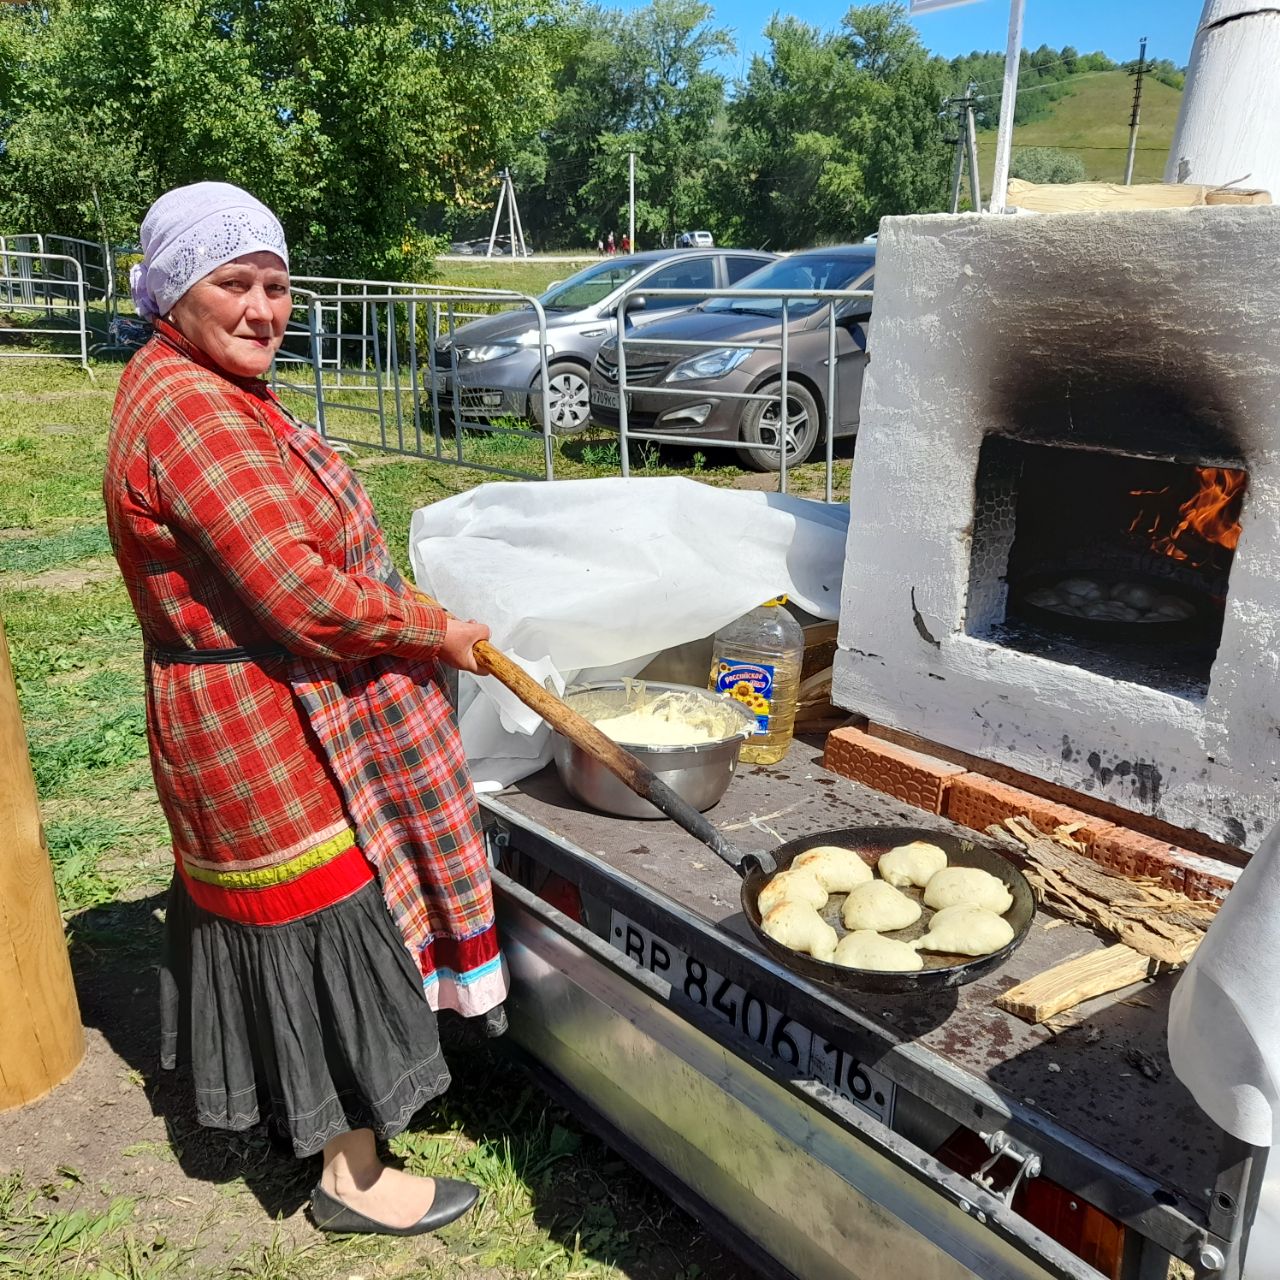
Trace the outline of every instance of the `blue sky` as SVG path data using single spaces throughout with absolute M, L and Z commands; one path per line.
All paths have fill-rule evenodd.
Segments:
M 1026 0 L 1024 47 L 1075 45 L 1082 52 L 1100 49 L 1118 60 L 1136 58 L 1140 38 L 1147 35 L 1150 56 L 1170 59 L 1181 67 L 1188 61 L 1194 33 L 1203 8 L 1203 0 Z M 956 8 L 917 15 L 912 19 L 927 49 L 949 58 L 976 50 L 1004 50 L 1009 20 L 1009 0 L 979 0 Z M 734 29 L 740 52 L 721 68 L 730 76 L 743 73 L 752 53 L 762 51 L 765 43 L 759 33 L 775 11 L 792 14 L 824 28 L 834 28 L 849 7 L 848 0 L 807 0 L 803 3 L 768 0 L 713 0 L 718 24 Z M 647 0 L 604 0 L 632 8 L 641 7 Z

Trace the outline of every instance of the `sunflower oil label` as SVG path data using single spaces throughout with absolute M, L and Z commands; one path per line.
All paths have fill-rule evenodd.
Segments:
M 715 669 L 715 689 L 741 703 L 756 716 L 756 734 L 768 733 L 775 682 L 775 669 L 773 665 L 736 660 L 726 655 L 719 660 Z

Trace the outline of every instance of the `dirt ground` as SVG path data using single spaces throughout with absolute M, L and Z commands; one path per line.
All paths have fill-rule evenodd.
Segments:
M 84 1061 L 72 1077 L 42 1100 L 0 1116 L 0 1177 L 21 1173 L 26 1189 L 38 1188 L 41 1212 L 102 1214 L 118 1196 L 133 1200 L 131 1230 L 143 1258 L 178 1253 L 183 1275 L 369 1279 L 375 1276 L 454 1277 L 477 1280 L 539 1275 L 632 1278 L 636 1280 L 753 1280 L 754 1274 L 596 1141 L 587 1137 L 574 1168 L 534 1198 L 534 1220 L 545 1250 L 545 1233 L 562 1236 L 567 1250 L 583 1244 L 582 1222 L 612 1221 L 610 1169 L 627 1185 L 617 1189 L 618 1220 L 631 1222 L 625 1237 L 610 1229 L 588 1235 L 583 1269 L 543 1271 L 506 1246 L 492 1247 L 499 1228 L 464 1219 L 438 1235 L 395 1241 L 328 1237 L 314 1229 L 305 1213 L 319 1160 L 296 1161 L 259 1128 L 236 1134 L 204 1130 L 195 1122 L 190 1090 L 180 1073 L 160 1072 L 156 1059 L 157 975 L 163 894 L 85 911 L 72 921 L 71 952 L 86 1042 Z M 441 1021 L 441 1034 L 454 1076 L 443 1119 L 432 1103 L 416 1118 L 408 1136 L 428 1148 L 443 1143 L 462 1153 L 463 1167 L 444 1170 L 465 1177 L 468 1148 L 503 1143 L 504 1098 L 514 1110 L 549 1105 L 505 1054 L 448 1014 Z M 518 1181 L 537 1182 L 517 1157 L 513 1171 Z M 61 1270 L 18 1271 L 19 1276 L 61 1277 Z M 490 1197 L 503 1198 L 504 1188 L 489 1186 Z M 635 1184 L 644 1203 L 635 1213 Z

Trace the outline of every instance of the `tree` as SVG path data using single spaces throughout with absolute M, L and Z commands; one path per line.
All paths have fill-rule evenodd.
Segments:
M 1116 69 L 1118 64 L 1101 52 L 1082 54 L 1070 44 L 1058 51 L 1044 45 L 1034 50 L 1024 50 L 1021 57 L 1014 120 L 1018 125 L 1049 117 L 1056 101 L 1071 91 L 1070 79 L 1076 75 Z M 976 112 L 976 122 L 979 128 L 995 128 L 998 122 L 1004 67 L 1004 54 L 976 51 L 963 57 L 952 59 L 948 65 L 949 93 L 954 96 L 965 95 L 971 83 L 975 85 L 979 99 Z
M 945 83 L 945 65 L 927 57 L 900 4 L 876 4 L 849 9 L 839 29 L 830 33 L 794 18 L 775 18 L 766 29 L 770 50 L 754 58 L 730 111 L 740 191 L 733 202 L 745 240 L 774 247 L 792 247 L 821 240 L 854 240 L 872 231 L 883 215 L 943 208 L 950 160 L 937 120 Z
M 433 243 L 421 233 L 431 203 L 461 198 L 486 180 L 496 158 L 545 117 L 550 97 L 552 0 L 381 0 L 187 0 L 50 0 L 48 7 L 25 6 L 0 13 L 0 50 L 12 59 L 0 78 L 0 125 L 5 131 L 0 160 L 0 216 L 20 229 L 99 235 L 85 208 L 68 197 L 83 174 L 85 149 L 114 210 L 107 218 L 114 236 L 137 221 L 150 199 L 169 187 L 210 177 L 241 183 L 282 216 L 296 268 L 327 274 L 397 274 L 424 269 Z M 86 142 L 80 147 L 64 145 L 77 125 Z
M 708 68 L 714 60 L 734 50 L 729 32 L 711 25 L 712 7 L 703 0 L 656 0 L 631 14 L 591 6 L 576 13 L 560 32 L 564 46 L 555 86 L 556 112 L 548 127 L 525 147 L 516 169 L 543 188 L 531 191 L 522 206 L 541 240 L 562 244 L 594 243 L 599 236 L 625 226 L 629 151 L 637 153 L 637 229 L 649 242 L 671 237 L 679 226 L 707 221 L 713 214 L 709 193 L 715 167 L 724 160 L 724 77 Z

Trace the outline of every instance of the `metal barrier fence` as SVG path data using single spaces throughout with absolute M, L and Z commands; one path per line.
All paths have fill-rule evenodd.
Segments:
M 304 412 L 332 442 L 438 461 L 514 478 L 538 478 L 527 466 L 503 465 L 502 441 L 536 440 L 542 448 L 541 478 L 554 479 L 554 422 L 546 315 L 536 297 L 509 290 L 351 279 L 298 277 L 295 313 L 272 375 L 277 391 L 307 401 Z M 618 348 L 616 405 L 619 467 L 624 477 L 631 472 L 630 445 L 635 441 L 710 449 L 744 450 L 777 458 L 780 489 L 785 492 L 798 429 L 821 431 L 824 443 L 825 498 L 834 501 L 834 442 L 846 415 L 841 412 L 843 371 L 865 353 L 865 331 L 853 327 L 869 313 L 869 290 L 645 289 L 642 284 L 624 293 L 617 309 L 625 336 Z M 661 430 L 659 413 L 650 414 L 651 426 L 635 427 L 629 393 L 662 398 L 688 395 L 679 388 L 653 385 L 628 375 L 628 351 L 656 348 L 689 355 L 723 348 L 770 354 L 766 369 L 746 391 L 697 387 L 699 399 L 763 405 L 751 441 Z M 627 318 L 637 295 L 683 299 L 723 298 L 772 302 L 777 314 L 776 337 L 738 342 L 652 338 Z M 527 382 L 487 376 L 482 346 L 453 341 L 460 325 L 480 314 L 514 306 L 530 310 L 528 331 L 495 345 L 524 348 Z M 814 365 L 814 328 L 826 346 L 820 377 L 794 362 L 795 318 L 825 308 L 819 324 L 807 326 L 808 365 Z M 817 408 L 817 423 L 801 422 L 792 387 L 802 383 Z M 609 395 L 599 387 L 599 358 L 592 381 L 593 395 Z M 843 398 L 860 390 L 860 377 Z
M 295 312 L 272 374 L 273 385 L 283 396 L 308 399 L 316 426 L 331 441 L 433 460 L 511 478 L 539 478 L 537 474 L 502 462 L 503 440 L 538 441 L 542 455 L 541 478 L 554 479 L 545 312 L 536 298 L 515 291 L 311 277 L 297 282 Z M 452 339 L 459 323 L 477 314 L 477 308 L 528 307 L 536 337 L 524 345 L 536 353 L 534 385 L 508 402 L 472 385 L 471 371 L 462 368 Z M 523 419 L 542 423 L 536 430 L 514 424 Z
M 43 318 L 44 323 L 5 326 L 0 332 L 6 337 L 20 335 L 50 339 L 69 338 L 73 346 L 73 351 L 43 351 L 0 347 L 0 358 L 77 359 L 87 371 L 90 329 L 83 272 L 79 260 L 69 255 L 14 249 L 7 246 L 0 248 L 0 308 L 10 312 L 30 313 Z M 9 240 L 34 240 L 38 237 L 10 237 Z M 58 322 L 73 321 L 60 327 Z
M 52 234 L 25 233 L 0 237 L 0 264 L 10 252 L 38 255 L 50 258 L 50 268 L 46 275 L 55 278 L 59 272 L 56 264 L 69 258 L 78 263 L 87 301 L 98 298 L 108 302 L 108 312 L 113 313 L 116 295 L 114 253 L 102 244 L 80 238 Z M 33 303 L 35 299 L 33 290 L 20 288 L 0 294 L 4 301 Z M 2 267 L 6 275 L 11 274 L 6 262 Z M 72 280 L 67 273 L 61 278 Z
M 106 304 L 108 316 L 114 316 L 117 297 L 115 251 L 98 242 L 59 235 L 43 236 L 45 252 L 65 255 L 74 258 L 80 265 L 87 298 L 100 297 Z
M 539 442 L 542 478 L 554 479 L 554 416 L 546 316 L 538 298 L 513 290 L 335 277 L 295 276 L 296 309 L 272 372 L 273 385 L 289 398 L 310 402 L 304 411 L 331 440 L 517 478 L 539 478 L 529 468 L 527 446 L 520 466 L 504 464 L 502 441 Z M 620 474 L 631 474 L 630 444 L 635 441 L 776 456 L 780 490 L 785 491 L 803 405 L 791 391 L 801 381 L 817 407 L 825 449 L 825 500 L 833 501 L 834 440 L 842 418 L 840 365 L 852 355 L 840 331 L 852 317 L 849 309 L 872 298 L 867 290 L 647 289 L 641 284 L 630 287 L 619 301 L 615 406 Z M 89 351 L 125 345 L 117 329 L 114 256 L 102 245 L 74 237 L 30 234 L 0 237 L 0 309 L 40 316 L 32 325 L 5 327 L 0 334 L 71 340 L 71 352 L 0 349 L 0 356 L 77 359 L 86 369 Z M 646 349 L 694 353 L 722 349 L 770 353 L 769 371 L 744 391 L 697 387 L 700 400 L 762 404 L 751 441 L 662 429 L 662 413 L 655 412 L 639 427 L 633 422 L 632 393 L 659 400 L 688 393 L 628 374 L 629 350 L 637 361 Z M 702 302 L 719 298 L 771 301 L 778 309 L 777 337 L 752 341 L 653 338 L 627 318 L 640 295 Z M 487 386 L 475 348 L 453 342 L 458 327 L 477 316 L 515 307 L 531 310 L 529 328 L 514 345 L 524 349 L 529 382 L 520 388 Z M 825 306 L 826 357 L 820 381 L 793 369 L 793 317 L 803 304 Z M 592 375 L 593 395 L 610 395 Z M 91 347 L 91 335 L 101 326 L 103 341 Z M 105 306 L 90 311 L 89 299 L 101 299 Z
M 834 501 L 834 440 L 842 420 L 838 368 L 841 357 L 861 359 L 866 350 L 864 329 L 859 343 L 851 328 L 868 317 L 872 291 L 855 289 L 829 290 L 768 290 L 736 288 L 705 290 L 643 288 L 640 284 L 620 298 L 617 379 L 617 411 L 622 475 L 629 475 L 629 442 L 635 440 L 700 448 L 742 450 L 743 440 L 695 436 L 691 433 L 631 428 L 632 396 L 637 392 L 660 399 L 688 398 L 690 391 L 646 381 L 628 381 L 627 351 L 660 350 L 668 355 L 687 351 L 689 360 L 698 352 L 718 350 L 777 353 L 777 360 L 756 375 L 751 391 L 710 390 L 702 379 L 696 391 L 699 400 L 759 403 L 776 406 L 772 429 L 777 439 L 771 444 L 762 439 L 751 443 L 752 451 L 778 455 L 779 490 L 786 493 L 789 457 L 796 442 L 792 384 L 800 381 L 792 363 L 792 313 L 799 303 L 825 304 L 826 354 L 824 400 L 816 406 L 821 420 L 815 425 L 825 441 L 825 501 Z M 652 297 L 752 300 L 779 302 L 779 339 L 744 341 L 645 337 L 642 330 L 627 334 L 626 312 L 637 296 Z M 840 350 L 839 331 L 845 322 L 851 322 L 849 338 L 853 349 Z M 811 379 L 805 379 L 806 391 L 816 385 Z M 758 421 L 764 425 L 766 408 Z

